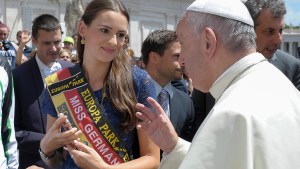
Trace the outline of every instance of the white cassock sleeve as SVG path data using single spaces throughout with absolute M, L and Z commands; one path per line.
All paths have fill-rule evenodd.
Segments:
M 166 156 L 162 159 L 160 164 L 159 169 L 174 169 L 179 168 L 179 167 L 187 152 L 190 146 L 190 142 L 188 142 L 180 138 L 179 138 L 177 143 L 172 152 Z

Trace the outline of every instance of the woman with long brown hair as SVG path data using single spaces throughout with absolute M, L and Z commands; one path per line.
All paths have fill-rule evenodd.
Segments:
M 98 111 L 94 111 L 93 106 L 94 102 L 89 101 L 85 91 L 79 92 L 83 98 L 82 100 L 87 102 L 87 109 L 92 111 L 90 119 L 94 120 L 92 124 L 74 127 L 69 125 L 70 120 L 64 115 L 58 114 L 49 88 L 43 106 L 43 111 L 47 113 L 47 132 L 41 143 L 40 153 L 43 160 L 52 167 L 74 168 L 78 167 L 83 168 L 139 168 L 157 168 L 159 163 L 159 148 L 150 140 L 146 134 L 142 131 L 136 131 L 135 127 L 137 122 L 135 115 L 136 110 L 135 106 L 138 101 L 147 104 L 146 97 L 151 97 L 155 90 L 153 85 L 149 79 L 149 75 L 144 71 L 136 67 L 131 65 L 130 59 L 124 51 L 123 46 L 128 29 L 129 17 L 127 10 L 119 0 L 93 0 L 87 7 L 79 23 L 78 30 L 78 38 L 77 49 L 80 62 L 77 66 L 80 67 L 80 71 L 88 82 L 93 94 L 98 101 L 99 109 L 103 114 L 99 116 Z M 77 139 L 85 131 L 88 142 L 94 145 L 89 147 Z M 79 111 L 79 102 L 76 103 L 73 115 L 82 117 L 82 107 Z M 139 147 L 140 158 L 134 159 L 132 151 L 134 147 Z M 68 150 L 68 153 L 64 159 L 60 149 L 65 146 Z M 115 154 L 119 155 L 124 162 L 114 161 Z M 137 132 L 138 141 L 137 145 L 133 143 L 135 132 Z M 71 103 L 74 103 L 74 96 L 71 96 Z M 104 123 L 101 121 L 104 117 L 108 121 Z M 110 146 L 105 147 L 104 142 L 105 140 Z M 101 140 L 99 136 L 99 133 L 103 135 Z M 100 126 L 92 128 L 93 125 Z M 63 126 L 64 130 L 60 131 Z M 114 135 L 111 131 L 115 131 Z

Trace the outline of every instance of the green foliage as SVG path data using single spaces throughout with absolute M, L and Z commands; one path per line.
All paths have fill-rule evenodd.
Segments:
M 291 23 L 290 25 L 286 24 L 285 25 L 284 29 L 300 29 L 300 28 L 299 24 L 298 26 L 293 26 Z

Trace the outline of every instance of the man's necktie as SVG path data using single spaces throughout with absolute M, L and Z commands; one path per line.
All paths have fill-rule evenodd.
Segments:
M 158 96 L 158 101 L 161 106 L 166 113 L 169 114 L 167 113 L 168 107 L 168 96 L 169 98 L 168 93 L 165 89 L 162 89 Z
M 158 96 L 158 102 L 161 106 L 167 115 L 169 117 L 170 117 L 170 113 L 167 111 L 168 107 L 168 96 L 169 98 L 168 92 L 164 89 L 162 89 Z M 160 159 L 162 159 L 162 157 L 166 156 L 166 153 L 161 150 L 160 151 Z

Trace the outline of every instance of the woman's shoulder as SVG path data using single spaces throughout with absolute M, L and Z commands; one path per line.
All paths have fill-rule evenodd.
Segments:
M 149 77 L 148 73 L 144 70 L 134 65 L 132 68 L 132 72 L 133 80 L 136 81 L 143 81 L 149 78 Z
M 154 85 L 149 74 L 144 70 L 136 66 L 133 66 L 133 71 L 132 75 L 133 77 L 133 81 L 136 86 L 136 87 L 149 88 L 147 89 L 154 87 Z
M 136 95 L 137 95 L 138 102 L 148 106 L 150 106 L 146 100 L 149 96 L 150 97 L 154 98 L 155 88 L 152 80 L 148 73 L 144 70 L 136 66 L 133 66 L 133 78 L 135 86 Z

